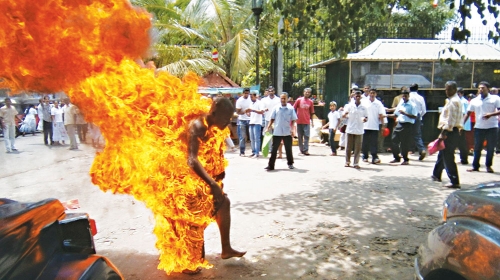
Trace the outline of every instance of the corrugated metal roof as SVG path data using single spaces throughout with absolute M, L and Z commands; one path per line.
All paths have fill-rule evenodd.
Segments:
M 450 58 L 454 60 L 460 60 L 462 55 L 468 61 L 500 61 L 500 49 L 496 46 L 489 43 L 475 42 L 477 43 L 456 43 L 451 41 L 441 40 L 426 40 L 404 39 L 378 39 L 360 52 L 349 54 L 344 60 L 374 60 L 378 61 L 397 60 L 420 60 L 433 61 Z M 343 59 L 333 58 L 309 66 L 312 68 L 319 68 L 324 66 Z M 451 53 L 449 48 L 454 48 Z

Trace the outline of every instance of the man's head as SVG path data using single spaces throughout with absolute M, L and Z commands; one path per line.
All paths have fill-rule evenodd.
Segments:
M 58 108 L 59 106 L 59 102 L 58 101 L 54 101 L 53 103 L 55 108 Z
M 455 81 L 447 81 L 445 85 L 445 90 L 447 97 L 451 97 L 455 95 L 457 91 L 457 85 Z
M 269 93 L 268 89 L 265 89 L 264 93 L 264 97 L 268 96 L 269 94 Z
M 409 100 L 409 90 L 407 89 L 405 89 L 401 91 L 403 101 L 405 102 L 403 103 L 407 103 Z
M 367 97 L 369 95 L 371 87 L 370 85 L 364 85 L 363 90 L 364 93 Z
M 311 88 L 305 88 L 303 94 L 304 92 L 304 97 L 307 98 L 309 98 L 311 96 L 312 90 Z
M 224 97 L 216 97 L 213 102 L 209 113 L 209 117 L 211 117 L 214 125 L 220 129 L 223 129 L 229 125 L 234 112 L 234 107 L 230 100 Z
M 10 108 L 12 103 L 11 99 L 8 97 L 7 96 L 4 100 L 4 102 L 7 108 Z
M 457 90 L 457 94 L 460 96 L 458 97 L 463 97 L 464 95 L 464 91 L 463 87 L 458 87 Z
M 369 94 L 370 98 L 370 102 L 371 100 L 372 102 L 376 99 L 377 93 L 376 89 L 372 88 L 374 89 L 370 89 Z
M 63 98 L 63 100 L 62 100 L 65 105 L 69 105 L 70 103 L 70 99 L 66 97 L 67 98 Z
M 411 84 L 409 88 L 410 92 L 414 92 L 418 91 L 419 86 L 417 85 L 419 84 L 414 83 L 412 84 Z
M 250 92 L 250 88 L 244 88 L 243 92 L 243 96 L 241 96 L 245 99 L 247 99 L 249 96 Z
M 269 86 L 267 90 L 268 90 L 268 95 L 272 98 L 274 97 L 276 92 L 274 87 L 273 86 Z
M 360 103 L 361 99 L 362 92 L 358 90 L 359 91 L 355 91 L 354 96 L 355 103 L 358 104 Z
M 250 98 L 251 96 L 251 101 L 254 102 L 257 100 L 257 94 L 255 93 L 251 93 Z
M 488 93 L 489 93 L 490 85 L 489 83 L 485 81 L 480 81 L 478 87 L 479 92 L 483 98 L 487 97 Z
M 491 87 L 490 93 L 494 95 L 498 95 L 499 91 L 498 88 L 495 87 Z
M 330 104 L 330 109 L 331 111 L 335 111 L 337 106 L 337 103 L 335 101 L 331 101 Z
M 284 106 L 286 106 L 287 105 L 288 95 L 286 92 L 283 92 L 280 96 L 281 105 Z

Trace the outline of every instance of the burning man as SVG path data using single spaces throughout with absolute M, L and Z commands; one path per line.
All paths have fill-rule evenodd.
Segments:
M 222 180 L 225 175 L 224 171 L 220 174 L 209 174 L 205 168 L 199 160 L 198 155 L 200 146 L 207 142 L 213 135 L 212 130 L 213 126 L 223 130 L 229 125 L 235 109 L 229 99 L 221 97 L 215 99 L 208 114 L 195 120 L 190 124 L 188 140 L 188 166 L 208 185 L 200 186 L 204 193 L 211 193 L 213 196 L 213 214 L 219 228 L 222 248 L 221 258 L 226 259 L 234 257 L 242 257 L 247 252 L 240 252 L 233 249 L 230 243 L 230 225 L 231 221 L 230 212 L 230 202 L 226 195 L 222 190 Z M 198 273 L 200 269 L 193 271 L 183 271 L 186 273 Z M 213 160 L 224 161 L 223 154 L 222 156 Z M 204 249 L 200 255 L 204 259 Z

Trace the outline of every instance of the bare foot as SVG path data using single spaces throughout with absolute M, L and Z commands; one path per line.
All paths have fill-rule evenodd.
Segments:
M 181 272 L 184 274 L 193 275 L 197 274 L 201 272 L 201 268 L 197 268 L 196 270 L 190 270 L 186 269 Z
M 235 250 L 231 248 L 231 249 L 227 251 L 223 251 L 221 254 L 221 258 L 224 259 L 228 259 L 234 257 L 241 257 L 245 255 L 246 254 L 246 250 L 245 252 L 240 252 Z

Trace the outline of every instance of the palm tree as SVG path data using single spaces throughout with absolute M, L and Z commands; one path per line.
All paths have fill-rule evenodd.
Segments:
M 155 15 L 154 26 L 158 29 L 155 59 L 158 64 L 173 74 L 181 76 L 189 70 L 202 74 L 213 70 L 225 73 L 234 81 L 239 83 L 252 67 L 255 55 L 255 30 L 251 28 L 253 16 L 247 0 L 234 0 L 134 0 L 133 4 L 143 7 Z M 214 63 L 211 59 L 211 52 L 215 47 L 219 53 L 219 63 Z

